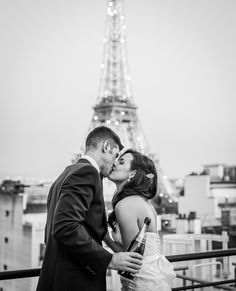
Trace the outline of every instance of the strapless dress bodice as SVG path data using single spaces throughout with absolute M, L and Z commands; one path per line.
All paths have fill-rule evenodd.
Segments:
M 150 232 L 146 232 L 146 239 L 145 248 L 143 256 L 143 263 L 141 268 L 132 281 L 121 276 L 122 291 L 159 291 L 170 291 L 171 289 L 172 282 L 176 275 L 173 269 L 173 265 L 161 254 L 160 249 L 160 237 L 158 233 Z M 115 241 L 121 245 L 122 245 L 122 239 L 120 231 L 118 224 L 116 226 L 116 230 L 112 232 L 112 236 Z

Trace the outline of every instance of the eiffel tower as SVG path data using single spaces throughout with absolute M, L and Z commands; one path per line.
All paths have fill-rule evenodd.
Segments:
M 101 74 L 100 85 L 97 102 L 94 108 L 93 116 L 88 130 L 89 132 L 94 128 L 100 125 L 104 125 L 113 129 L 119 136 L 125 147 L 134 149 L 150 156 L 155 160 L 160 179 L 159 184 L 159 190 L 167 200 L 173 202 L 173 200 L 170 196 L 173 190 L 169 182 L 159 166 L 159 162 L 155 155 L 150 153 L 150 149 L 146 138 L 137 114 L 137 107 L 134 102 L 131 90 L 130 77 L 128 69 L 127 53 L 126 48 L 126 29 L 123 0 L 108 0 L 106 15 L 106 22 L 104 40 L 104 44 L 103 59 L 101 65 Z M 111 182 L 107 181 L 104 186 L 104 192 L 105 200 L 111 200 L 111 197 L 114 192 L 111 188 Z
M 136 112 L 137 106 L 134 104 L 131 89 L 127 58 L 126 45 L 126 29 L 124 13 L 124 6 L 122 0 L 108 0 L 104 41 L 104 49 L 103 58 L 101 66 L 101 76 L 100 85 L 97 103 L 94 107 L 94 113 L 89 130 L 90 130 L 99 125 L 105 125 L 111 127 L 120 137 L 126 148 L 133 148 L 143 153 L 150 152 Z

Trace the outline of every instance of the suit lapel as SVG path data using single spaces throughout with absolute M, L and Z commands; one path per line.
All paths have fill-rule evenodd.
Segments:
M 103 190 L 103 180 L 101 184 L 102 184 L 102 186 L 101 190 L 103 205 L 103 225 L 105 229 L 105 232 L 107 232 L 107 218 L 106 209 L 104 197 Z
M 107 231 L 107 218 L 105 204 L 103 190 L 103 176 L 100 171 L 100 173 L 98 173 L 98 174 L 100 178 L 101 184 L 97 186 L 100 187 L 100 194 L 102 205 L 101 213 L 103 213 L 102 224 L 102 225 L 104 228 L 104 233 L 105 231 L 104 236 Z M 83 159 L 79 159 L 77 163 L 89 163 L 92 167 L 93 165 L 86 159 L 85 159 L 81 158 Z

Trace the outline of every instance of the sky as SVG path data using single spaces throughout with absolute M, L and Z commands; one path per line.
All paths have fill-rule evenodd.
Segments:
M 151 150 L 159 156 L 161 166 L 167 177 L 174 178 L 183 177 L 193 171 L 200 171 L 203 164 L 216 163 L 236 164 L 236 81 L 236 0 L 124 0 L 127 29 L 127 50 L 133 97 L 138 108 L 137 112 Z M 107 0 L 69 0 L 65 1 L 47 0 L 34 1 L 26 0 L 0 1 L 0 119 L 0 178 L 17 177 L 43 179 L 55 179 L 71 161 L 73 154 L 79 152 L 86 135 L 98 94 L 102 58 Z

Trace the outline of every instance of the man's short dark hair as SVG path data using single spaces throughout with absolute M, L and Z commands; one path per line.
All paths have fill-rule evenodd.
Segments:
M 120 152 L 123 148 L 123 146 L 118 135 L 111 129 L 107 127 L 103 126 L 101 126 L 94 128 L 88 135 L 86 141 L 86 149 L 91 148 L 97 148 L 98 144 L 103 141 L 108 140 L 114 145 L 112 146 L 118 145 Z

